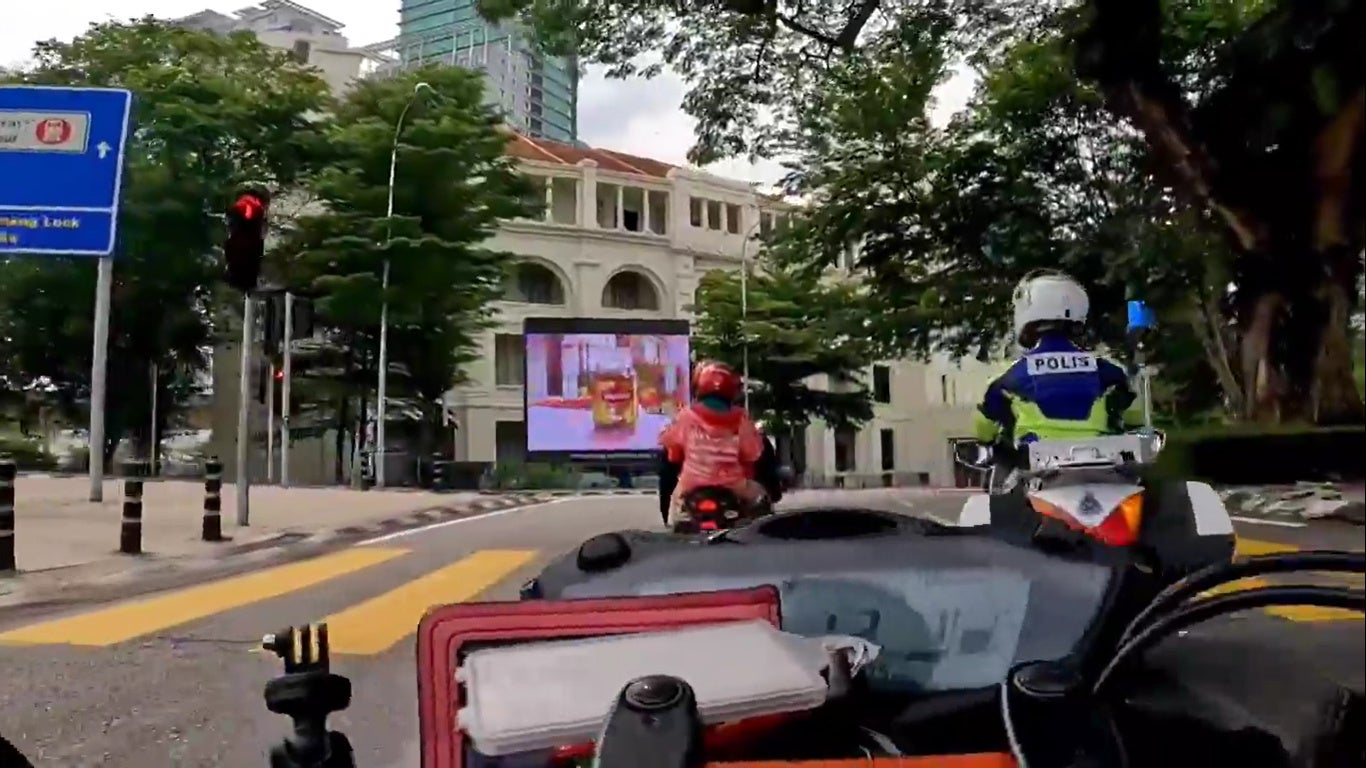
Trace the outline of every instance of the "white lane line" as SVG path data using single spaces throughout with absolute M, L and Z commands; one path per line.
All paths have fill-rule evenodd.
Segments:
M 354 546 L 366 546 L 385 542 L 434 530 L 465 523 L 469 523 L 487 520 L 509 514 L 568 502 L 582 500 L 583 497 L 563 497 L 547 501 L 523 506 L 510 507 L 489 512 L 439 522 L 386 534 L 358 542 Z
M 1302 522 L 1286 521 L 1231 515 L 1230 519 L 1234 521 L 1254 525 L 1262 525 L 1293 528 L 1302 528 L 1307 527 L 1307 523 Z
M 948 527 L 957 527 L 957 521 L 952 521 L 935 513 L 920 509 L 914 502 L 898 499 L 895 501 L 901 505 L 914 512 L 916 516 L 928 519 L 941 525 Z

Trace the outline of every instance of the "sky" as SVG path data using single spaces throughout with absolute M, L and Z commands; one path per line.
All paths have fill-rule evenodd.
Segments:
M 579 125 L 580 139 L 591 145 L 686 166 L 685 153 L 693 141 L 693 122 L 678 109 L 686 87 L 679 79 L 666 73 L 652 80 L 607 80 L 591 68 L 580 88 Z M 248 0 L 224 3 L 219 0 L 44 0 L 40 12 L 6 14 L 0 29 L 0 66 L 27 61 L 33 42 L 52 38 L 69 39 L 81 33 L 92 22 L 151 15 L 166 18 L 182 17 L 209 8 L 226 13 L 254 4 Z M 397 34 L 399 0 L 294 0 L 307 7 L 344 23 L 344 33 L 353 45 L 361 46 L 391 38 Z M 707 167 L 708 171 L 730 178 L 771 184 L 783 175 L 777 162 L 761 162 L 754 166 L 743 160 L 728 160 Z M 970 94 L 971 78 L 959 75 L 937 93 L 940 120 L 960 108 Z

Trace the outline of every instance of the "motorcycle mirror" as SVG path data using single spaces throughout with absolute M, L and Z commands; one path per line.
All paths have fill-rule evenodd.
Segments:
M 954 444 L 955 461 L 972 469 L 982 469 L 991 465 L 993 456 L 992 447 L 973 442 L 964 441 Z
M 1151 439 L 1151 444 L 1152 452 L 1155 454 L 1161 451 L 1165 444 L 1167 437 L 1165 431 L 1158 429 L 1154 429 Z

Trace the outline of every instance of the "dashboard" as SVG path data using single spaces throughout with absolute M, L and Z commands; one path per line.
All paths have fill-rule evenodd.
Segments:
M 781 591 L 782 629 L 805 636 L 846 635 L 861 637 L 880 646 L 881 654 L 865 673 L 874 690 L 891 693 L 925 693 L 985 688 L 998 684 L 1019 660 L 1059 660 L 1075 652 L 1104 602 L 1113 575 L 1110 567 L 1087 562 L 1065 560 L 987 537 L 896 535 L 869 538 L 731 545 L 646 548 L 624 565 L 604 573 L 582 575 L 557 589 L 554 597 L 571 598 L 668 594 L 773 585 Z

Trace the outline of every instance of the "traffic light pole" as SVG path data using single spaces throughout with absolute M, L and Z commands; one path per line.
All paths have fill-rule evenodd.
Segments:
M 282 351 L 283 363 L 283 378 L 281 390 L 280 459 L 280 486 L 289 487 L 290 427 L 290 410 L 292 367 L 293 313 L 294 295 L 286 291 L 284 305 L 284 322 Z
M 243 299 L 240 373 L 239 380 L 236 461 L 236 521 L 239 526 L 249 526 L 249 501 L 250 481 L 249 463 L 250 433 L 251 373 L 253 359 L 252 350 L 255 334 L 255 304 L 251 292 L 244 292 Z
M 266 475 L 267 484 L 273 483 L 275 479 L 275 379 L 276 369 L 272 360 L 267 369 L 267 385 L 266 396 L 267 400 L 266 453 L 267 470 Z

